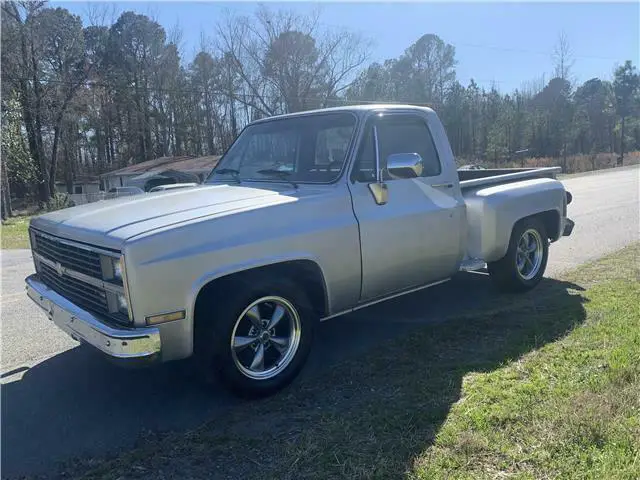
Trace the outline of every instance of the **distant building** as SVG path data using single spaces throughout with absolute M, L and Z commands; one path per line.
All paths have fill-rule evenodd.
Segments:
M 100 190 L 100 182 L 97 176 L 86 176 L 78 175 L 73 181 L 70 192 L 66 181 L 62 180 L 55 181 L 55 191 L 58 193 L 85 194 L 89 194 L 98 193 Z
M 112 188 L 126 186 L 135 186 L 147 191 L 156 186 L 166 184 L 179 183 L 202 182 L 218 162 L 220 156 L 191 157 L 183 156 L 181 157 L 163 157 L 147 161 L 107 173 L 100 176 L 100 182 L 103 190 L 107 191 Z

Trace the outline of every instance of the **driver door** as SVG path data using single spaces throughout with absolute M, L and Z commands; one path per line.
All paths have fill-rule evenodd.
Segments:
M 418 113 L 393 113 L 371 118 L 365 128 L 349 184 L 354 212 L 360 228 L 362 272 L 361 303 L 447 278 L 456 270 L 459 259 L 464 203 L 458 188 L 452 188 L 451 172 L 442 166 L 426 120 Z M 420 178 L 393 178 L 387 173 L 385 158 L 396 153 L 418 153 L 422 159 L 423 167 Z M 386 204 L 377 204 L 369 185 L 376 183 L 376 166 L 381 168 L 382 179 L 386 185 L 387 200 Z

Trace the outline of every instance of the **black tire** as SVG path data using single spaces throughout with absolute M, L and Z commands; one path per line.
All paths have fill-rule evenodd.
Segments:
M 246 281 L 235 281 L 225 283 L 224 287 L 198 304 L 196 311 L 195 348 L 195 358 L 202 376 L 208 383 L 216 377 L 237 395 L 246 398 L 260 398 L 276 393 L 294 380 L 304 365 L 310 352 L 318 319 L 312 308 L 305 291 L 286 278 L 267 278 L 259 277 Z M 287 301 L 295 310 L 299 319 L 300 333 L 298 345 L 286 367 L 272 377 L 257 379 L 248 377 L 237 365 L 232 352 L 231 342 L 233 333 L 240 316 L 251 304 L 265 297 L 278 297 Z M 288 319 L 288 312 L 284 318 Z
M 488 263 L 488 270 L 492 280 L 499 290 L 506 292 L 525 292 L 535 287 L 541 280 L 547 265 L 549 248 L 549 242 L 544 224 L 540 219 L 533 217 L 520 220 L 513 228 L 507 252 L 504 257 L 497 261 Z M 522 274 L 518 267 L 518 243 L 522 240 L 524 233 L 535 231 L 541 241 L 541 255 L 540 262 L 535 270 L 535 274 L 530 277 Z M 533 270 L 529 274 L 533 273 Z

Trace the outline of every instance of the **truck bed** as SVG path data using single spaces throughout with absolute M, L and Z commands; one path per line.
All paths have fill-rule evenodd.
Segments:
M 457 170 L 460 183 L 461 190 L 485 186 L 494 185 L 535 178 L 555 178 L 557 174 L 561 172 L 561 167 L 545 167 L 541 168 L 521 168 L 499 169 Z

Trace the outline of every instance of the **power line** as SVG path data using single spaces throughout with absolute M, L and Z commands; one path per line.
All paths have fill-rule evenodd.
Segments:
M 447 44 L 457 47 L 467 47 L 491 50 L 512 52 L 519 53 L 524 53 L 534 55 L 541 55 L 549 57 L 549 56 L 553 55 L 553 52 L 548 52 L 525 49 L 520 48 L 504 47 L 463 42 L 451 42 L 441 39 Z M 620 58 L 605 57 L 589 55 L 583 55 L 571 54 L 573 58 L 589 59 L 615 61 L 620 61 Z M 341 29 L 345 27 L 338 25 L 334 25 L 323 22 L 318 22 L 318 24 L 326 27 Z
M 474 44 L 466 43 L 449 43 L 455 47 L 462 46 L 466 47 L 486 49 L 502 51 L 506 51 L 518 53 L 526 53 L 530 54 L 539 55 L 549 56 L 553 54 L 553 52 L 546 52 L 515 48 L 507 47 L 501 47 L 485 45 Z M 591 59 L 602 60 L 615 61 L 619 61 L 619 58 L 603 57 L 587 55 L 577 55 L 573 54 L 572 57 L 576 58 Z

